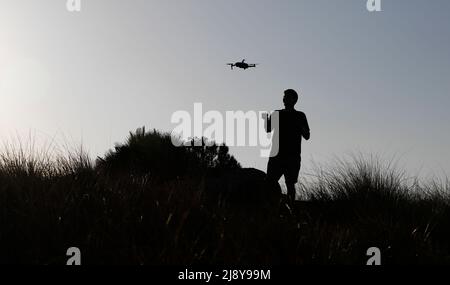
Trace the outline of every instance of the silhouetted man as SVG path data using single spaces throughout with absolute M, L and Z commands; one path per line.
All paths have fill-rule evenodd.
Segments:
M 267 169 L 267 180 L 272 183 L 277 183 L 283 174 L 284 175 L 289 202 L 295 201 L 295 185 L 297 182 L 300 169 L 301 157 L 301 145 L 302 137 L 309 141 L 310 135 L 310 130 L 306 116 L 303 112 L 297 111 L 294 107 L 298 100 L 298 95 L 295 90 L 289 89 L 284 92 L 283 102 L 286 109 L 274 111 L 270 116 L 265 113 L 265 122 L 266 130 L 269 134 L 273 130 L 271 157 L 269 159 Z

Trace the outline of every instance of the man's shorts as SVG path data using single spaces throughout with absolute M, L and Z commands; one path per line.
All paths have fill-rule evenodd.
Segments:
M 277 156 L 269 158 L 267 170 L 267 178 L 273 181 L 278 181 L 283 174 L 287 184 L 293 184 L 297 183 L 300 170 L 301 158 L 296 156 L 292 157 L 282 157 Z

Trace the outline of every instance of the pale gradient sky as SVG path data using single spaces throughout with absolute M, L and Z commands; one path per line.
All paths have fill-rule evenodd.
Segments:
M 101 155 L 116 142 L 124 141 L 129 131 L 141 126 L 169 131 L 175 126 L 169 122 L 172 113 L 178 110 L 193 112 L 193 102 L 202 102 L 204 110 L 270 110 L 280 108 L 282 91 L 287 88 L 297 89 L 302 94 L 298 108 L 307 114 L 312 132 L 311 141 L 303 145 L 303 160 L 306 173 L 312 159 L 320 163 L 352 152 L 379 153 L 386 157 L 396 155 L 411 174 L 450 174 L 450 68 L 450 0 L 383 0 L 383 13 L 368 13 L 365 0 L 310 0 L 306 1 L 230 0 L 225 1 L 207 0 L 82 0 L 82 13 L 69 13 L 65 7 L 65 0 L 0 0 L 0 139 L 5 140 L 17 133 L 26 135 L 30 130 L 44 140 L 57 136 L 77 143 L 82 142 L 92 155 Z M 265 169 L 266 160 L 259 157 L 259 149 L 233 148 L 232 152 L 243 165 Z M 257 69 L 232 72 L 224 63 L 243 59 L 261 64 Z

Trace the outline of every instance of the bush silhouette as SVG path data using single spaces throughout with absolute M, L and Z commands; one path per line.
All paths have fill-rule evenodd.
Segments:
M 233 156 L 229 155 L 229 148 L 225 145 L 207 144 L 205 138 L 201 138 L 192 139 L 190 145 L 177 147 L 172 144 L 171 135 L 166 133 L 162 133 L 155 130 L 151 132 L 145 132 L 145 128 L 143 127 L 130 134 L 125 144 L 117 144 L 114 150 L 110 150 L 103 158 L 98 158 L 97 163 L 98 169 L 104 170 L 108 173 L 115 175 L 125 174 L 140 175 L 146 175 L 153 179 L 163 180 L 164 181 L 187 175 L 199 176 L 208 169 L 224 170 L 239 169 L 240 165 Z

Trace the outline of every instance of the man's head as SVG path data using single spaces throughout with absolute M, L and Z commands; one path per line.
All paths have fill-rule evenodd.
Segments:
M 283 103 L 284 101 L 285 108 L 290 109 L 294 108 L 294 107 L 298 100 L 298 95 L 296 91 L 292 89 L 288 89 L 284 91 Z

